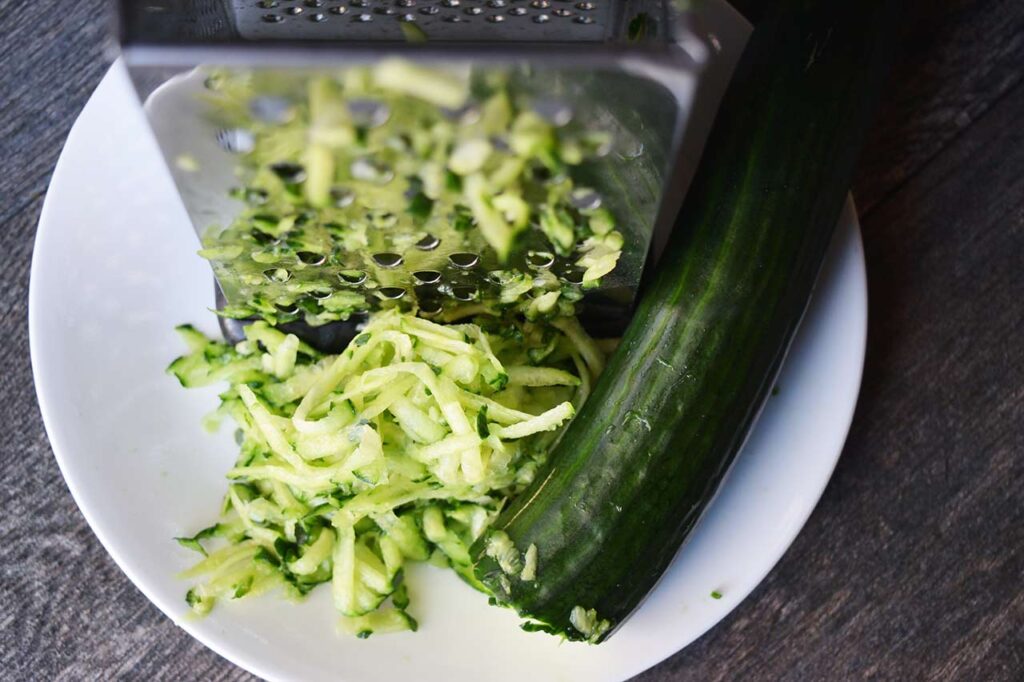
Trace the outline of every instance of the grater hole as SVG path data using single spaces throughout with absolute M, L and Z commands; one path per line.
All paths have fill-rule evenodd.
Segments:
M 326 255 L 320 253 L 305 251 L 301 251 L 296 254 L 298 258 L 304 265 L 315 266 L 319 266 L 324 264 L 327 259 Z
M 312 297 L 318 301 L 322 301 L 328 298 L 334 294 L 333 290 L 324 288 L 325 289 L 318 289 L 311 292 Z
M 527 262 L 530 267 L 537 269 L 548 269 L 554 264 L 555 258 L 552 253 L 544 251 L 534 251 L 530 250 L 527 255 Z
M 381 287 L 377 292 L 380 297 L 385 300 L 398 300 L 405 296 L 406 290 L 400 287 Z
M 430 299 L 419 301 L 419 312 L 425 316 L 434 316 L 440 313 L 443 307 L 440 301 Z
M 367 275 L 364 271 L 358 270 L 345 270 L 339 273 L 339 279 L 343 284 L 351 286 L 357 286 L 362 284 L 367 280 Z
M 455 267 L 461 269 L 470 269 L 476 266 L 479 262 L 480 259 L 478 254 L 467 252 L 457 252 L 449 255 L 449 262 Z
M 335 207 L 340 208 L 344 208 L 351 205 L 353 203 L 355 196 L 354 192 L 344 187 L 335 187 L 330 190 L 330 196 Z
M 380 268 L 391 269 L 396 268 L 402 265 L 404 261 L 403 257 L 399 254 L 390 252 L 384 252 L 371 255 L 372 259 Z
M 285 183 L 302 183 L 306 178 L 306 173 L 304 167 L 299 164 L 288 162 L 271 163 L 270 169 Z
M 433 235 L 427 234 L 415 244 L 416 248 L 423 251 L 431 251 L 437 249 L 440 244 L 440 239 Z
M 477 287 L 472 285 L 455 285 L 451 287 L 451 296 L 457 300 L 464 302 L 472 301 L 476 299 L 479 292 Z
M 221 129 L 216 135 L 216 139 L 218 143 L 225 151 L 238 154 L 246 154 L 251 152 L 255 146 L 255 138 L 251 132 L 243 128 Z
M 442 276 L 440 272 L 432 270 L 424 270 L 422 271 L 417 271 L 413 273 L 413 277 L 417 284 L 422 285 L 429 285 L 438 283 Z

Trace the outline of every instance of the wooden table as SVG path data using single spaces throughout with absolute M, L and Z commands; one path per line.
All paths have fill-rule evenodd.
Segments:
M 702 639 L 637 679 L 646 680 L 1022 679 L 1024 675 L 1024 82 L 1024 4 L 1019 0 L 922 0 L 910 3 L 904 25 L 901 55 L 854 184 L 864 226 L 870 289 L 870 336 L 863 390 L 845 453 L 821 503 L 788 553 L 748 600 Z M 0 446 L 0 679 L 85 679 L 234 680 L 253 679 L 188 637 L 149 603 L 114 565 L 81 517 L 58 472 L 38 414 L 29 363 L 26 307 L 32 240 L 47 183 L 68 129 L 109 64 L 101 0 L 37 3 L 0 0 L 0 157 L 6 170 L 0 174 L 0 422 L 3 436 Z

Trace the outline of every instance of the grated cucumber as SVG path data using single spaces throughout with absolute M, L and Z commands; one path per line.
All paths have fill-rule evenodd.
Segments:
M 240 456 L 227 474 L 229 483 L 221 522 L 177 542 L 205 557 L 181 576 L 195 582 L 185 598 L 194 613 L 205 614 L 217 603 L 280 589 L 298 599 L 321 583 L 330 583 L 341 631 L 361 636 L 415 628 L 401 574 L 406 563 L 438 556 L 473 587 L 482 587 L 472 574 L 470 546 L 483 535 L 508 498 L 522 488 L 545 457 L 547 438 L 571 419 L 590 377 L 579 348 L 579 330 L 568 335 L 545 323 L 507 322 L 516 333 L 491 321 L 444 326 L 393 310 L 374 315 L 363 331 L 339 356 L 323 356 L 302 342 L 263 323 L 249 325 L 244 341 L 234 346 L 210 340 L 188 325 L 178 328 L 188 352 L 168 367 L 185 387 L 229 381 L 212 423 L 230 415 L 238 427 Z M 506 546 L 501 555 L 511 574 L 530 581 L 536 574 L 536 546 L 522 555 Z M 543 348 L 543 367 L 530 361 Z
M 616 267 L 624 241 L 608 208 L 580 208 L 574 196 L 587 196 L 588 165 L 607 152 L 611 135 L 579 119 L 560 126 L 534 113 L 530 94 L 515 86 L 516 71 L 429 68 L 392 58 L 377 64 L 323 72 L 289 82 L 260 71 L 212 70 L 204 100 L 217 126 L 251 132 L 252 149 L 236 157 L 239 185 L 230 195 L 239 202 L 237 214 L 225 225 L 207 226 L 200 255 L 210 260 L 229 305 L 218 312 L 223 316 L 242 319 L 257 317 L 273 324 L 300 321 L 315 327 L 373 309 L 379 287 L 400 287 L 412 294 L 390 304 L 416 309 L 420 294 L 407 274 L 380 271 L 371 257 L 375 252 L 401 253 L 410 272 L 445 270 L 448 253 L 476 252 L 492 280 L 518 268 L 500 287 L 483 287 L 475 305 L 482 309 L 526 313 L 532 318 L 572 314 L 574 301 Z M 521 252 L 556 253 L 578 278 L 536 277 L 512 256 Z M 253 95 L 270 93 L 289 103 L 287 118 L 269 123 L 252 115 Z M 428 253 L 413 246 L 424 239 L 436 239 L 444 247 Z

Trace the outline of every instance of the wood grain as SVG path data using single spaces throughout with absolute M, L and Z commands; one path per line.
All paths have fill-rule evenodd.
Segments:
M 864 384 L 854 425 L 838 470 L 814 515 L 787 555 L 743 605 L 695 644 L 638 678 L 646 682 L 674 680 L 841 680 L 1015 680 L 1024 677 L 1024 286 L 1024 84 L 1024 4 L 1016 0 L 919 0 L 911 3 L 904 24 L 904 49 L 859 171 L 856 193 L 862 207 L 870 286 L 870 340 Z M 0 420 L 7 436 L 0 443 L 0 646 L 0 680 L 254 680 L 195 642 L 151 606 L 109 559 L 79 514 L 56 468 L 36 407 L 28 356 L 27 291 L 31 243 L 45 188 L 68 129 L 107 66 L 102 0 L 55 4 L 0 0 L 0 154 L 6 169 L 0 176 L 0 396 Z
M 880 108 L 872 137 L 862 158 L 855 186 L 861 210 L 868 210 L 919 171 L 1020 82 L 1024 73 L 1024 13 L 1019 0 L 914 0 L 907 2 L 901 40 L 901 55 L 893 70 L 887 97 Z

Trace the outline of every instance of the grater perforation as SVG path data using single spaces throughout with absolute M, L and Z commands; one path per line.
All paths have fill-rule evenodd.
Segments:
M 664 2 L 645 0 L 594 0 L 573 2 L 569 0 L 347 0 L 319 0 L 308 3 L 297 0 L 182 0 L 154 0 L 143 3 L 121 0 L 123 44 L 138 40 L 171 44 L 225 41 L 287 41 L 406 42 L 410 36 L 401 23 L 415 23 L 427 41 L 446 43 L 508 43 L 543 44 L 590 43 L 621 44 L 672 39 L 668 8 Z

